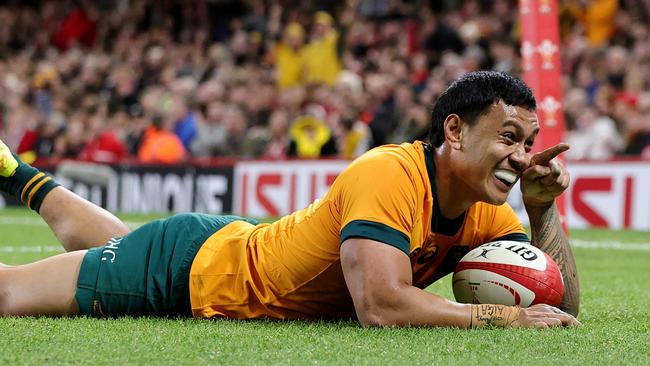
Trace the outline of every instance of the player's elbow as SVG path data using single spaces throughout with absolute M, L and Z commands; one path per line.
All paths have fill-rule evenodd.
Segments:
M 386 324 L 383 320 L 381 316 L 378 314 L 363 313 L 365 314 L 359 314 L 358 317 L 359 323 L 364 327 L 381 327 L 386 326 Z
M 394 326 L 399 325 L 394 319 L 394 317 L 390 315 L 388 311 L 383 311 L 379 309 L 374 309 L 376 310 L 368 311 L 358 312 L 358 319 L 360 324 L 364 327 L 381 327 Z
M 365 327 L 376 327 L 399 326 L 405 325 L 405 322 L 401 318 L 403 314 L 407 314 L 401 301 L 395 299 L 395 297 L 383 295 L 385 296 L 367 297 L 359 305 L 356 310 L 358 319 L 361 325 Z

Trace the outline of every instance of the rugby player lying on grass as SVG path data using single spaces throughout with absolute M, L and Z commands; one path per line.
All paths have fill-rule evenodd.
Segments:
M 438 99 L 432 113 L 430 143 L 417 142 L 379 147 L 364 154 L 341 173 L 325 196 L 308 207 L 268 224 L 257 224 L 241 217 L 182 214 L 149 223 L 132 232 L 115 216 L 66 190 L 45 174 L 15 159 L 2 143 L 0 189 L 14 195 L 42 216 L 68 252 L 34 263 L 0 268 L 0 311 L 6 315 L 78 315 L 105 317 L 154 315 L 234 318 L 312 319 L 357 318 L 363 326 L 445 326 L 465 328 L 487 325 L 540 328 L 578 325 L 579 288 L 575 263 L 553 201 L 568 187 L 569 174 L 554 158 L 569 147 L 561 143 L 533 156 L 530 151 L 539 129 L 532 92 L 520 80 L 494 71 L 467 74 L 452 84 Z M 566 289 L 560 309 L 541 304 L 523 309 L 515 306 L 459 304 L 422 290 L 451 271 L 464 253 L 483 243 L 499 239 L 528 241 L 520 221 L 506 202 L 509 191 L 519 178 L 531 225 L 532 243 L 554 257 L 562 272 Z

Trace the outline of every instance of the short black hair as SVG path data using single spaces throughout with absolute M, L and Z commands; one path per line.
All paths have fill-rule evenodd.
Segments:
M 476 71 L 464 75 L 452 83 L 438 98 L 431 112 L 431 126 L 429 132 L 429 140 L 435 147 L 439 147 L 444 141 L 444 122 L 450 114 L 456 114 L 463 120 L 471 125 L 475 123 L 479 116 L 487 112 L 490 105 L 501 100 L 510 105 L 522 107 L 531 111 L 536 111 L 536 102 L 532 91 L 523 81 L 505 73 L 493 71 Z

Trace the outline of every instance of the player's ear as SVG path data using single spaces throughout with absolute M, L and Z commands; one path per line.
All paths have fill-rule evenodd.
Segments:
M 458 115 L 454 114 L 450 114 L 444 121 L 444 127 L 445 139 L 453 149 L 460 149 L 462 146 L 463 128 L 463 121 Z

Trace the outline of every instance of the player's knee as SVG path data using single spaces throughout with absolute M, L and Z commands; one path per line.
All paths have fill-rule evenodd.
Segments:
M 22 315 L 21 309 L 19 309 L 19 305 L 20 301 L 18 292 L 16 294 L 15 278 L 13 278 L 12 274 L 14 270 L 10 267 L 0 267 L 0 316 Z
M 10 308 L 11 297 L 10 292 L 10 287 L 8 281 L 8 272 L 6 268 L 0 267 L 0 316 L 4 316 L 11 315 Z

